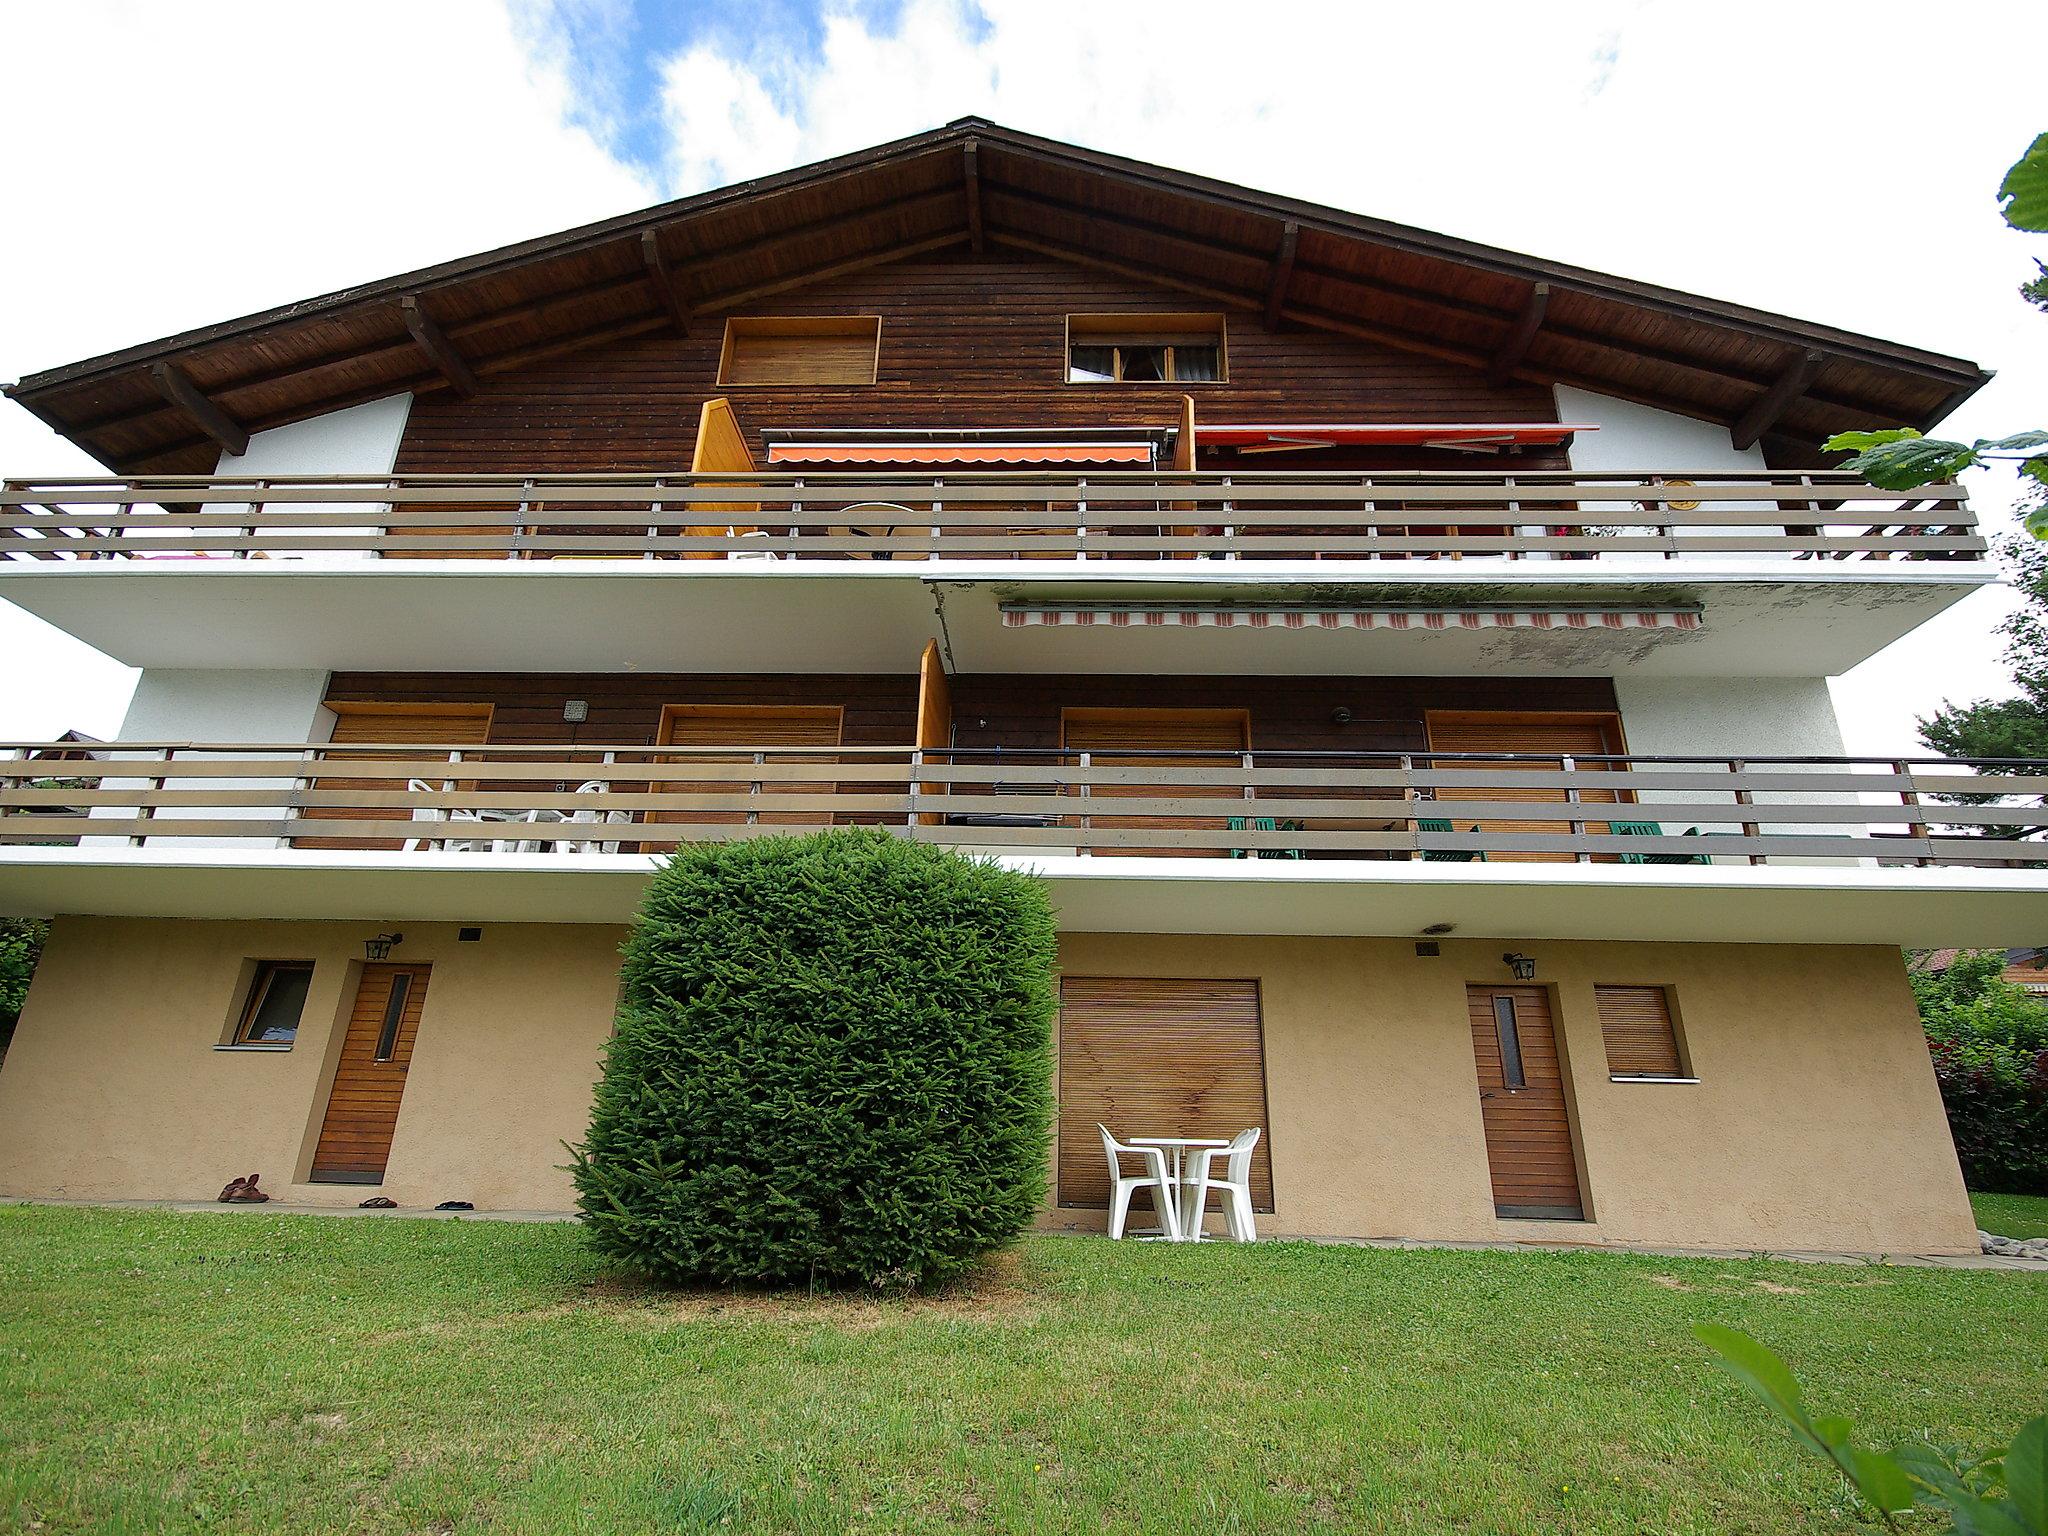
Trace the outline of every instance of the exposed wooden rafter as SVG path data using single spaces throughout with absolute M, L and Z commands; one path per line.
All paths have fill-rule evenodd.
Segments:
M 652 229 L 642 232 L 640 240 L 640 254 L 650 282 L 676 329 L 684 336 L 689 336 L 690 309 L 662 251 L 658 232 Z
M 431 316 L 427 314 L 414 294 L 401 296 L 400 305 L 406 328 L 420 348 L 459 396 L 469 398 L 478 391 L 478 383 L 474 373 Z
M 1730 430 L 1734 448 L 1745 450 L 1754 445 L 1808 389 L 1827 359 L 1827 354 L 1817 349 L 1807 349 L 1799 355 L 1743 414 Z
M 977 141 L 970 139 L 963 145 L 963 168 L 967 226 L 972 251 L 978 255 L 984 253 L 985 241 L 981 203 L 981 192 Z
M 1494 353 L 1490 363 L 1490 372 L 1497 378 L 1506 378 L 1522 362 L 1544 322 L 1551 291 L 1549 284 L 1539 282 L 1533 286 L 1531 293 L 1508 333 Z
M 1281 325 L 1288 287 L 1293 273 L 1300 230 L 1298 223 L 1287 220 L 1283 225 L 1267 288 L 1264 310 L 1266 327 L 1277 330 Z
M 240 456 L 248 451 L 249 431 L 207 397 L 180 368 L 169 362 L 157 362 L 150 367 L 150 375 L 159 391 L 189 420 L 228 453 Z

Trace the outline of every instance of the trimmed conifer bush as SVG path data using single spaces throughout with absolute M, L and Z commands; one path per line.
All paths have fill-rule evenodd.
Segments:
M 918 1286 L 945 1279 L 1025 1229 L 1043 1200 L 1048 1170 L 1055 934 L 1050 898 L 1036 879 L 877 831 L 845 828 L 809 836 L 719 843 L 682 850 L 656 874 L 626 948 L 618 1029 L 607 1049 L 587 1141 L 571 1152 L 581 1207 L 595 1246 L 619 1264 L 664 1282 Z

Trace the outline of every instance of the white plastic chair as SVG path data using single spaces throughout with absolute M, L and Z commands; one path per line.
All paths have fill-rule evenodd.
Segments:
M 441 837 L 428 834 L 406 840 L 405 851 L 420 851 L 430 849 L 471 852 L 484 850 L 491 846 L 489 840 L 470 837 Z M 441 823 L 465 822 L 480 823 L 481 819 L 474 812 L 459 810 L 452 811 L 434 807 L 416 807 L 409 818 L 416 822 Z M 410 793 L 419 794 L 439 792 L 443 787 L 442 783 L 411 777 L 407 786 Z
M 1253 1206 L 1250 1188 L 1250 1162 L 1262 1130 L 1255 1127 L 1239 1133 L 1226 1148 L 1198 1149 L 1188 1180 L 1188 1210 L 1190 1214 L 1190 1237 L 1200 1239 L 1207 1199 L 1212 1189 L 1223 1193 L 1225 1223 L 1230 1236 L 1241 1242 L 1256 1242 Z M 1226 1161 L 1223 1178 L 1212 1176 L 1213 1161 L 1220 1156 Z
M 1121 1239 L 1132 1195 L 1140 1189 L 1151 1188 L 1164 1236 L 1177 1240 L 1179 1232 L 1174 1189 L 1168 1175 L 1163 1150 L 1156 1147 L 1143 1147 L 1119 1144 L 1107 1127 L 1098 1123 L 1113 1185 L 1108 1234 L 1111 1239 Z M 1144 1176 L 1128 1176 L 1121 1169 L 1120 1158 L 1123 1154 L 1143 1158 L 1148 1173 Z
M 594 809 L 577 809 L 566 818 L 568 822 L 610 825 L 625 824 L 631 822 L 631 812 L 619 808 L 600 812 Z M 551 845 L 559 852 L 580 854 L 594 852 L 613 854 L 618 852 L 621 845 L 618 839 L 563 841 Z M 576 792 L 580 794 L 603 793 L 611 787 L 607 780 L 591 780 L 578 785 Z

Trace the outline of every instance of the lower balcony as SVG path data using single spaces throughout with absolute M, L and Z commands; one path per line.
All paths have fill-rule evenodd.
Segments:
M 92 761 L 52 760 L 53 746 L 22 747 L 0 769 L 0 913 L 609 922 L 630 918 L 655 861 L 680 845 L 861 825 L 1038 870 L 1052 884 L 1067 931 L 1377 935 L 1972 945 L 2032 942 L 2048 919 L 2048 842 L 2040 839 L 2048 763 L 1995 765 L 1832 758 L 1561 757 L 1519 753 L 1127 752 L 879 747 L 176 745 L 112 742 Z

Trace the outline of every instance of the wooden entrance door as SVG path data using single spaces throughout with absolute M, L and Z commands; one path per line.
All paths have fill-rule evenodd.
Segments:
M 433 745 L 482 745 L 488 736 L 493 706 L 446 703 L 402 704 L 331 702 L 326 706 L 337 717 L 330 741 L 334 745 L 419 743 Z M 296 848 L 396 850 L 405 846 L 402 838 L 302 837 L 293 839 Z M 411 814 L 403 809 L 332 807 L 307 813 L 319 820 L 404 821 Z M 406 777 L 385 780 L 327 780 L 331 788 L 351 790 L 405 790 L 409 784 Z M 461 789 L 474 786 L 454 778 L 456 769 L 451 765 L 448 775 L 437 775 L 428 781 L 437 788 L 452 781 Z M 423 836 L 437 824 L 423 824 Z
M 1173 766 L 1230 769 L 1238 766 L 1230 758 L 1205 754 L 1245 752 L 1249 739 L 1248 713 L 1235 709 L 1071 708 L 1062 712 L 1063 746 L 1069 753 L 1090 752 L 1092 766 Z M 1234 786 L 1134 785 L 1092 787 L 1090 799 L 1157 798 L 1242 802 L 1242 791 Z M 1251 814 L 1240 805 L 1221 808 L 1215 816 L 1135 817 L 1089 813 L 1089 826 L 1099 829 L 1122 828 L 1158 831 L 1177 829 L 1226 829 L 1232 809 Z M 1221 857 L 1222 849 L 1138 848 L 1099 847 L 1095 854 L 1142 854 L 1148 856 Z
M 1487 1153 L 1497 1215 L 1522 1218 L 1584 1219 L 1570 1116 L 1547 993 L 1542 987 L 1468 987 L 1468 1003 Z
M 428 965 L 366 964 L 363 969 L 329 1096 L 311 1173 L 313 1182 L 377 1184 L 382 1183 L 431 970 Z
M 1105 1124 L 1121 1140 L 1146 1135 L 1229 1138 L 1256 1125 L 1264 1131 L 1252 1158 L 1251 1179 L 1255 1209 L 1272 1211 L 1273 1196 L 1258 983 L 1250 979 L 1068 978 L 1062 980 L 1059 1049 L 1058 1203 L 1064 1207 L 1105 1208 L 1109 1192 L 1107 1163 L 1096 1126 Z
M 1426 723 L 1431 750 L 1448 753 L 1541 753 L 1543 759 L 1518 763 L 1464 764 L 1445 762 L 1435 765 L 1448 770 L 1467 769 L 1488 774 L 1493 783 L 1467 791 L 1450 788 L 1437 790 L 1443 816 L 1461 833 L 1475 826 L 1493 833 L 1547 833 L 1569 835 L 1570 821 L 1468 820 L 1459 817 L 1455 801 L 1462 799 L 1562 804 L 1570 800 L 1566 790 L 1537 788 L 1524 790 L 1500 786 L 1497 778 L 1527 771 L 1558 771 L 1564 758 L 1622 754 L 1619 718 L 1611 715 L 1431 712 Z M 1489 862 L 1571 862 L 1571 854 L 1536 852 L 1488 852 Z M 1608 790 L 1580 790 L 1581 803 L 1609 806 L 1621 797 Z M 1586 821 L 1588 831 L 1604 832 L 1608 823 L 1597 819 Z M 1601 765 L 1587 762 L 1584 767 L 1597 770 Z

